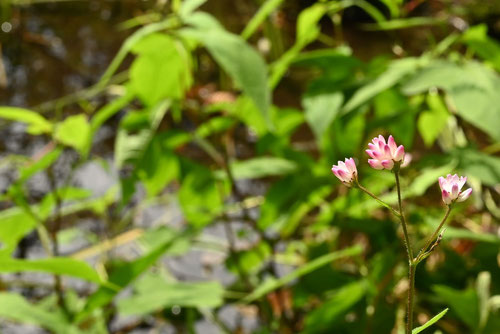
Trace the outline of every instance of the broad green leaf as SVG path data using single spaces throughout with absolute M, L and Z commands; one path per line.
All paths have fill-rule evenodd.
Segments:
M 133 50 L 138 56 L 131 66 L 130 73 L 130 87 L 147 106 L 152 106 L 166 98 L 181 98 L 186 90 L 190 86 L 192 81 L 189 66 L 188 56 L 185 51 L 181 43 L 176 41 L 168 35 L 156 33 L 146 37 L 134 45 Z
M 305 117 L 309 125 L 312 129 L 317 139 L 321 139 L 324 133 L 329 127 L 339 112 L 344 99 L 343 94 L 339 92 L 328 93 L 304 97 L 302 103 L 305 110 Z
M 11 121 L 15 121 L 25 123 L 29 126 L 27 130 L 30 134 L 36 135 L 44 133 L 50 133 L 53 127 L 51 123 L 38 113 L 36 112 L 21 108 L 4 106 L 0 108 L 0 118 L 7 119 Z
M 0 249 L 0 259 L 10 256 L 16 248 L 20 240 L 27 234 L 34 229 L 37 223 L 34 218 L 19 207 L 13 207 L 15 208 L 6 209 L 0 212 L 0 241 L 2 246 Z
M 407 94 L 418 94 L 427 91 L 432 88 L 440 88 L 445 90 L 449 95 L 458 115 L 463 119 L 487 133 L 495 140 L 500 141 L 500 101 L 500 97 L 497 93 L 497 88 L 500 84 L 500 78 L 497 73 L 474 61 L 466 61 L 462 64 L 457 64 L 446 61 L 433 61 L 430 65 L 425 67 L 418 71 L 403 84 L 403 91 Z
M 91 129 L 88 121 L 86 116 L 82 114 L 77 114 L 79 115 L 70 116 L 60 123 L 56 125 L 54 136 L 55 140 L 63 144 L 71 147 L 75 149 L 81 153 L 85 153 L 88 141 L 91 133 Z
M 221 29 L 206 29 L 198 28 L 184 30 L 185 36 L 194 38 L 203 44 L 221 68 L 225 70 L 235 83 L 253 102 L 257 107 L 266 122 L 268 129 L 272 128 L 269 112 L 271 100 L 271 95 L 268 85 L 267 72 L 268 72 L 266 63 L 258 53 L 240 37 Z
M 284 0 L 266 0 L 266 2 L 262 4 L 257 12 L 247 24 L 245 28 L 241 34 L 241 37 L 245 40 L 252 36 L 265 19 L 278 7 L 279 7 Z
M 118 302 L 118 309 L 121 314 L 129 315 L 130 314 L 147 314 L 165 308 L 174 306 L 187 307 L 213 308 L 222 305 L 224 290 L 220 283 L 216 282 L 170 282 L 159 276 L 153 277 L 147 276 L 139 282 L 136 293 L 130 297 L 123 299 Z
M 463 149 L 452 152 L 452 156 L 456 157 L 459 162 L 459 168 L 466 175 L 474 176 L 486 185 L 494 186 L 500 183 L 500 158 L 495 156 L 491 156 L 473 149 Z
M 362 248 L 359 246 L 352 247 L 330 253 L 317 258 L 286 275 L 279 278 L 266 281 L 260 285 L 252 292 L 243 299 L 243 302 L 249 303 L 258 299 L 272 291 L 273 291 L 319 268 L 332 262 L 346 257 L 355 256 L 362 252 Z
M 340 315 L 344 314 L 364 296 L 366 292 L 367 284 L 365 281 L 358 281 L 344 286 L 337 290 L 333 296 L 318 308 L 308 313 L 305 320 L 305 324 L 304 333 L 318 333 L 328 329 Z
M 430 92 L 427 98 L 430 110 L 422 112 L 419 116 L 418 121 L 418 128 L 426 146 L 431 147 L 440 134 L 447 123 L 449 116 L 448 111 L 444 103 L 436 92 Z
M 277 176 L 291 173 L 297 170 L 298 166 L 295 162 L 286 159 L 275 157 L 268 157 L 263 156 L 241 161 L 235 161 L 230 164 L 234 179 L 252 179 L 273 176 Z
M 54 258 L 50 258 L 35 260 L 2 259 L 0 259 L 0 272 L 12 272 L 33 271 L 50 273 L 75 277 L 78 278 L 100 284 L 102 283 L 102 281 L 95 270 L 90 267 L 87 263 L 80 260 L 62 257 L 56 257 Z
M 421 332 L 427 328 L 431 326 L 441 319 L 447 312 L 450 309 L 446 308 L 438 314 L 432 318 L 423 325 L 416 328 L 412 330 L 412 334 L 417 334 Z
M 452 312 L 458 315 L 458 319 L 464 322 L 472 330 L 478 327 L 479 321 L 479 306 L 478 297 L 474 289 L 469 289 L 462 291 L 453 289 L 443 285 L 433 286 L 433 289 L 437 296 L 448 305 Z
M 416 71 L 423 59 L 413 58 L 407 58 L 393 61 L 385 72 L 380 75 L 374 80 L 363 86 L 350 98 L 344 106 L 343 111 L 345 113 L 350 112 L 368 101 L 383 91 L 395 85 L 407 76 Z
M 34 305 L 25 300 L 21 295 L 13 293 L 2 292 L 0 295 L 0 317 L 17 322 L 36 325 L 47 329 L 57 334 L 72 334 L 80 332 L 68 323 L 63 313 L 50 311 L 44 309 L 38 305 Z

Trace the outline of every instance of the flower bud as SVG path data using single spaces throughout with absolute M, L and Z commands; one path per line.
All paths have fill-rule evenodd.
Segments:
M 460 176 L 459 178 L 457 174 L 452 175 L 448 174 L 446 178 L 442 177 L 439 177 L 439 185 L 441 190 L 443 202 L 448 205 L 456 201 L 461 202 L 465 201 L 471 194 L 473 188 L 469 188 L 462 192 L 461 190 L 468 178 Z
M 356 179 L 357 181 L 357 170 L 355 162 L 353 158 L 346 158 L 344 162 L 338 160 L 338 165 L 332 165 L 332 171 L 336 177 L 346 185 L 351 186 Z

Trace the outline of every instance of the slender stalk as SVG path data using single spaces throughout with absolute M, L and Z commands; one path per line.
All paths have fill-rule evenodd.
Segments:
M 358 182 L 357 181 L 356 186 L 358 188 L 373 198 L 380 204 L 390 210 L 396 217 L 400 218 L 401 216 L 400 212 L 399 212 L 393 208 L 387 203 L 382 200 L 377 196 L 364 187 Z
M 431 236 L 426 242 L 424 247 L 422 248 L 417 256 L 417 261 L 420 260 L 432 243 L 437 237 L 439 233 L 446 221 L 452 209 L 452 205 L 448 205 L 447 208 L 445 215 L 442 220 L 438 227 Z
M 394 169 L 398 198 L 398 204 L 402 226 L 404 237 L 404 241 L 407 252 L 408 257 L 409 269 L 409 285 L 407 305 L 407 315 L 406 330 L 406 334 L 411 334 L 413 325 L 413 310 L 414 298 L 415 272 L 417 263 L 413 258 L 413 253 L 409 239 L 407 224 L 403 210 L 402 206 L 402 202 L 401 189 L 399 175 L 399 165 L 394 167 Z
M 403 230 L 405 244 L 408 256 L 408 257 L 410 264 L 413 259 L 413 254 L 409 240 L 409 236 L 407 228 L 407 224 L 404 213 L 402 207 L 402 203 L 401 190 L 399 176 L 399 169 L 395 169 L 395 176 L 397 189 L 398 199 L 398 204 L 400 216 L 399 217 L 401 221 Z
M 410 334 L 412 333 L 413 325 L 413 309 L 415 290 L 415 275 L 417 264 L 417 263 L 412 261 L 409 266 L 409 281 L 408 300 L 407 321 L 406 330 L 406 334 Z

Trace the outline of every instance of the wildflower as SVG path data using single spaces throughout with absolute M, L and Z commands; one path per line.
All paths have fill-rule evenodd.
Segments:
M 357 170 L 355 162 L 353 158 L 346 158 L 344 162 L 338 160 L 338 165 L 332 165 L 332 171 L 337 178 L 343 182 L 346 186 L 351 186 L 354 181 L 357 180 Z
M 442 177 L 439 177 L 439 184 L 442 194 L 442 198 L 444 203 L 448 205 L 456 201 L 461 202 L 465 201 L 471 194 L 473 188 L 470 188 L 462 192 L 461 190 L 468 178 L 460 176 L 459 178 L 457 174 L 452 175 L 448 174 L 446 178 Z
M 407 167 L 409 165 L 413 158 L 412 154 L 408 153 L 405 153 L 404 156 L 403 162 L 402 162 L 400 167 L 403 168 Z
M 392 170 L 395 162 L 400 162 L 404 160 L 405 152 L 403 145 L 397 146 L 391 134 L 386 142 L 385 138 L 381 135 L 378 136 L 374 138 L 371 143 L 368 144 L 369 148 L 370 149 L 365 152 L 373 159 L 369 159 L 368 162 L 372 168 L 382 170 L 380 169 L 385 169 Z

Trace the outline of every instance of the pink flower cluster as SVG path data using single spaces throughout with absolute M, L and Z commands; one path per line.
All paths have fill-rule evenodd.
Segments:
M 385 169 L 392 170 L 394 166 L 405 167 L 411 161 L 411 154 L 405 154 L 405 150 L 403 145 L 397 145 L 392 135 L 389 136 L 387 140 L 381 135 L 372 140 L 368 145 L 369 149 L 365 152 L 371 157 L 367 161 L 372 168 L 379 170 Z M 443 202 L 447 205 L 456 202 L 461 202 L 466 200 L 471 195 L 472 189 L 470 188 L 462 192 L 461 190 L 467 179 L 466 177 L 458 177 L 458 175 L 452 175 L 448 174 L 446 178 L 442 177 L 439 178 L 439 185 L 441 189 Z M 353 158 L 346 158 L 345 162 L 339 161 L 337 165 L 332 165 L 332 171 L 336 177 L 346 185 L 351 186 L 357 182 L 358 178 L 356 165 Z
M 465 201 L 472 193 L 472 188 L 468 188 L 468 189 L 462 192 L 461 190 L 467 180 L 467 177 L 460 177 L 456 174 L 452 175 L 448 174 L 446 178 L 442 177 L 439 177 L 439 185 L 441 189 L 442 193 L 442 198 L 444 202 L 448 205 L 456 201 L 461 202 Z

